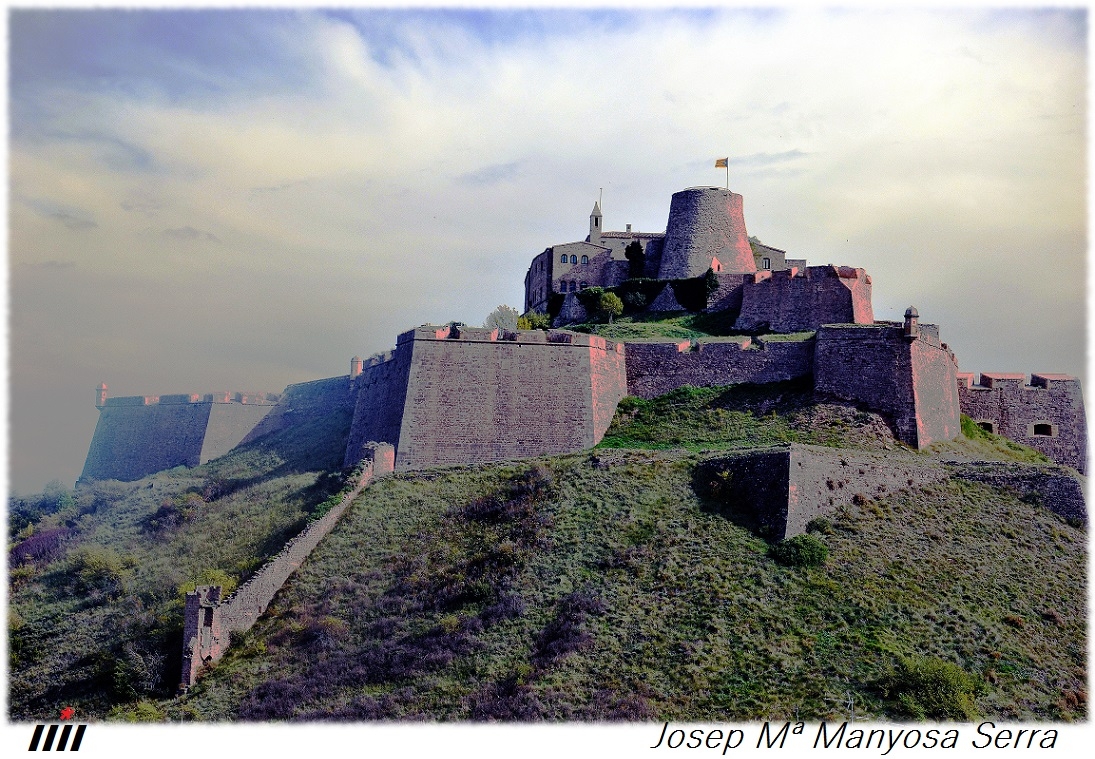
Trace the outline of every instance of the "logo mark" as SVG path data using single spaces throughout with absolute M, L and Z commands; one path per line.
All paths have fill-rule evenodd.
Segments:
M 81 724 L 77 726 L 74 733 L 72 724 L 67 724 L 63 726 L 56 724 L 49 725 L 47 732 L 46 725 L 40 724 L 35 727 L 28 750 L 33 752 L 39 750 L 39 744 L 45 731 L 45 739 L 41 746 L 41 751 L 66 751 L 78 751 L 80 747 L 87 725 Z M 75 712 L 71 707 L 67 707 L 62 713 L 62 719 L 71 719 Z M 61 728 L 59 739 L 58 736 L 58 728 Z M 58 743 L 54 749 L 54 740 Z M 71 710 L 68 716 L 63 715 Z M 70 736 L 72 741 L 69 747 Z

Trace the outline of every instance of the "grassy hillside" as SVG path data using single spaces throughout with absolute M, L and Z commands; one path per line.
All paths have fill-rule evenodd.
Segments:
M 368 489 L 290 583 L 249 637 L 183 700 L 155 705 L 171 719 L 577 719 L 742 720 L 766 718 L 900 717 L 1043 719 L 1085 718 L 1085 534 L 1046 511 L 982 485 L 955 482 L 864 503 L 819 526 L 830 557 L 821 568 L 787 568 L 767 557 L 767 545 L 702 503 L 692 489 L 693 453 L 631 450 L 544 459 L 532 464 L 454 469 L 391 478 Z M 927 695 L 934 676 L 952 684 L 941 696 Z
M 87 715 L 123 719 L 282 720 L 427 718 L 444 720 L 727 719 L 862 717 L 1085 719 L 1085 532 L 1016 495 L 978 483 L 956 481 L 861 503 L 815 526 L 829 558 L 818 568 L 789 568 L 770 558 L 768 544 L 727 519 L 693 490 L 694 467 L 713 451 L 793 441 L 877 450 L 899 449 L 883 418 L 845 406 L 812 403 L 804 386 L 684 388 L 652 401 L 625 399 L 602 446 L 587 453 L 501 465 L 441 469 L 389 477 L 366 490 L 278 596 L 264 617 L 186 697 L 174 699 L 181 641 L 182 591 L 199 581 L 239 582 L 262 563 L 341 482 L 337 474 L 349 425 L 349 408 L 316 413 L 339 387 L 312 384 L 254 442 L 203 468 L 167 472 L 135 483 L 105 483 L 76 493 L 54 514 L 36 517 L 13 544 L 13 555 L 32 558 L 12 571 L 10 715 L 20 720 L 50 717 L 61 700 Z M 1032 453 L 986 433 L 915 456 L 1031 460 Z
M 53 716 L 60 701 L 77 707 L 85 715 L 105 715 L 116 705 L 173 693 L 178 683 L 184 591 L 201 581 L 217 581 L 234 588 L 304 526 L 312 510 L 343 485 L 338 474 L 351 418 L 347 407 L 322 412 L 332 388 L 323 381 L 295 387 L 268 426 L 273 431 L 219 460 L 191 470 L 181 467 L 131 483 L 104 481 L 63 495 L 61 509 L 21 528 L 10 545 L 11 589 L 9 597 L 10 713 L 14 719 L 40 719 Z M 345 378 L 338 378 L 337 389 L 345 396 Z

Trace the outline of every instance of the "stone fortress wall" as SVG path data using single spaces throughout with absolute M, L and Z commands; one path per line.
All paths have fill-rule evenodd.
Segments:
M 360 440 L 380 440 L 396 446 L 396 468 L 405 469 L 511 459 L 576 451 L 597 444 L 609 426 L 617 404 L 627 391 L 623 346 L 595 336 L 559 331 L 508 332 L 481 328 L 425 326 L 400 334 L 392 356 L 365 369 L 355 381 L 357 400 L 345 464 L 353 465 Z
M 353 489 L 329 512 L 309 525 L 291 540 L 254 575 L 225 599 L 221 599 L 222 586 L 198 586 L 193 592 L 187 593 L 184 613 L 183 656 L 181 684 L 184 688 L 193 685 L 203 667 L 220 659 L 229 646 L 232 633 L 243 633 L 253 626 L 291 574 L 299 567 L 324 536 L 330 532 L 357 495 L 375 478 L 394 470 L 394 449 L 388 444 L 379 443 L 360 447 L 362 469 Z
M 275 407 L 278 396 L 259 392 L 226 392 L 153 396 L 106 397 L 106 386 L 100 386 L 98 398 L 99 417 L 80 480 L 113 479 L 131 481 L 174 466 L 197 466 L 226 453 L 242 441 Z
M 1086 426 L 1080 381 L 1072 376 L 1060 374 L 1032 374 L 1028 385 L 1024 374 L 996 373 L 981 373 L 978 383 L 974 383 L 974 373 L 959 373 L 957 377 L 959 402 L 963 413 L 988 430 L 1040 451 L 1053 461 L 1070 466 L 1086 474 Z
M 821 397 L 830 397 L 862 405 L 891 417 L 899 440 L 915 448 L 923 448 L 935 442 L 954 439 L 960 434 L 959 406 L 957 395 L 957 363 L 953 353 L 939 339 L 936 325 L 920 325 L 908 318 L 904 326 L 894 323 L 878 323 L 870 325 L 825 325 L 817 331 L 815 361 L 815 392 Z
M 677 342 L 629 341 L 625 343 L 628 394 L 648 399 L 653 398 L 685 385 L 704 387 L 746 383 L 759 384 L 786 381 L 812 375 L 815 345 L 813 339 L 798 341 L 767 341 L 762 338 L 739 337 L 686 340 Z
M 824 324 L 870 324 L 874 322 L 871 292 L 871 280 L 863 268 L 829 265 L 774 271 L 761 271 L 745 275 L 742 285 L 741 309 L 734 328 L 745 331 L 764 330 L 779 333 L 787 333 L 815 329 Z

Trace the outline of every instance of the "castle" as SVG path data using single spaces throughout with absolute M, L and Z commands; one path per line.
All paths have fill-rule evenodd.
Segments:
M 902 323 L 874 321 L 870 277 L 864 269 L 846 266 L 805 266 L 774 248 L 753 249 L 747 236 L 741 196 L 721 187 L 696 187 L 673 194 L 665 233 L 604 232 L 599 204 L 593 206 L 588 241 L 552 246 L 534 258 L 526 276 L 526 305 L 531 311 L 558 302 L 557 325 L 585 317 L 579 296 L 584 286 L 612 287 L 628 280 L 627 245 L 637 242 L 644 247 L 644 272 L 661 293 L 648 305 L 651 310 L 679 310 L 674 292 L 680 283 L 712 273 L 719 285 L 707 300 L 706 310 L 729 312 L 742 335 L 681 341 L 615 341 L 561 329 L 511 332 L 460 326 L 422 326 L 399 335 L 393 350 L 365 360 L 354 356 L 343 402 L 355 410 L 344 464 L 353 466 L 365 444 L 380 442 L 394 446 L 396 470 L 502 460 L 572 452 L 594 446 L 605 434 L 619 400 L 627 394 L 650 398 L 684 385 L 708 386 L 810 379 L 818 399 L 835 399 L 883 414 L 891 421 L 896 439 L 916 449 L 960 435 L 959 413 L 966 413 L 984 428 L 1041 451 L 1055 462 L 1086 472 L 1086 428 L 1079 380 L 1060 374 L 1011 375 L 962 373 L 936 325 L 920 323 L 916 308 L 909 308 Z M 277 396 L 265 394 L 107 398 L 105 384 L 96 390 L 101 413 L 81 479 L 136 479 L 174 465 L 195 466 L 255 436 Z M 770 338 L 781 333 L 800 333 L 792 340 Z
M 963 373 L 936 325 L 922 323 L 916 308 L 908 308 L 901 323 L 874 321 L 870 278 L 862 267 L 809 265 L 747 238 L 741 196 L 722 188 L 702 187 L 674 193 L 665 234 L 604 232 L 599 203 L 593 207 L 588 240 L 549 247 L 534 258 L 525 279 L 525 309 L 550 313 L 557 327 L 586 318 L 581 292 L 589 287 L 622 288 L 637 281 L 652 294 L 647 311 L 680 311 L 682 302 L 732 318 L 737 335 L 690 340 L 613 340 L 563 329 L 512 331 L 461 326 L 420 326 L 398 336 L 393 350 L 366 358 L 352 357 L 349 375 L 290 386 L 279 396 L 262 393 L 226 393 L 108 398 L 105 383 L 95 390 L 100 414 L 81 480 L 134 480 L 173 466 L 196 466 L 300 417 L 335 412 L 353 414 L 343 464 L 360 472 L 356 484 L 336 508 L 304 529 L 230 597 L 222 599 L 221 586 L 200 586 L 186 596 L 181 677 L 183 688 L 193 684 L 204 666 L 222 657 L 231 636 L 252 626 L 280 588 L 371 479 L 390 472 L 569 453 L 591 448 L 602 440 L 624 395 L 654 398 L 680 387 L 808 381 L 817 400 L 834 400 L 883 414 L 898 440 L 916 450 L 960 436 L 963 413 L 988 430 L 1037 449 L 1057 463 L 1086 472 L 1086 426 L 1079 380 L 1062 374 L 1016 375 Z M 732 485 L 733 499 L 764 535 L 778 540 L 804 531 L 809 521 L 851 502 L 857 493 L 881 494 L 954 476 L 1023 485 L 1046 495 L 1046 506 L 1069 518 L 1087 518 L 1080 482 L 1066 473 L 1039 467 L 946 464 L 901 454 L 793 445 L 736 453 L 702 462 L 696 470 L 714 466 Z

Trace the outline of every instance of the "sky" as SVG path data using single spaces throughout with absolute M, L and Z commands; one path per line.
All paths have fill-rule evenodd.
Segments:
M 69 487 L 78 478 L 96 424 L 95 387 L 105 380 L 112 395 L 281 389 L 291 383 L 348 373 L 350 357 L 391 349 L 398 333 L 428 321 L 480 324 L 496 306 L 523 304 L 523 278 L 532 257 L 551 244 L 584 239 L 592 205 L 603 191 L 604 228 L 664 232 L 672 192 L 726 181 L 714 159 L 730 156 L 730 189 L 743 195 L 748 233 L 811 263 L 862 266 L 873 276 L 875 318 L 898 320 L 910 304 L 940 329 L 965 371 L 1062 372 L 1085 376 L 1087 18 L 1084 10 L 551 10 L 11 10 L 9 12 L 8 276 L 9 490 L 29 494 L 56 478 Z

